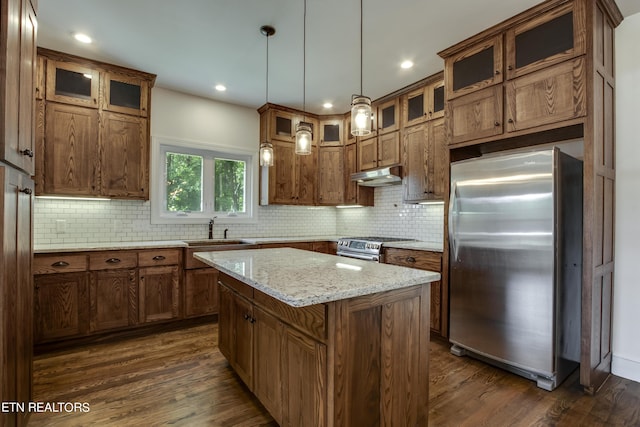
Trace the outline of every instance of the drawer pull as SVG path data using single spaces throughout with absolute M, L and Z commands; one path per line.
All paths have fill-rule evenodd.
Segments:
M 64 261 L 58 261 L 51 264 L 51 267 L 66 267 L 70 264 Z
M 407 262 L 411 263 L 415 263 L 416 261 L 416 259 L 414 257 L 410 256 L 409 255 L 406 259 Z
M 117 258 L 110 258 L 105 261 L 105 262 L 111 264 L 116 264 L 121 262 L 121 260 Z
M 152 258 L 152 260 L 157 261 L 162 261 L 166 259 L 166 257 L 161 255 L 157 255 Z

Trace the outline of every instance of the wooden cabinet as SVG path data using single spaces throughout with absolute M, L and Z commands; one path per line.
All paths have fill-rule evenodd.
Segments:
M 549 0 L 541 3 L 517 15 L 439 53 L 445 61 L 447 87 L 446 128 L 451 160 L 465 159 L 480 154 L 570 140 L 582 140 L 584 167 L 583 214 L 581 339 L 580 382 L 587 393 L 594 394 L 611 374 L 612 354 L 611 334 L 615 255 L 613 250 L 615 190 L 615 53 L 615 29 L 624 19 L 614 2 L 607 0 Z M 487 43 L 497 37 L 503 37 L 506 82 L 492 85 L 501 91 L 491 94 L 479 84 L 476 89 L 462 87 L 455 94 L 452 85 L 453 62 L 478 44 Z M 447 280 L 448 268 L 447 225 L 445 220 L 443 281 Z M 485 103 L 476 98 L 476 112 L 465 99 L 485 90 Z M 500 130 L 490 131 L 490 122 L 495 117 Z M 490 106 L 490 96 L 497 100 Z M 475 125 L 461 123 L 467 119 Z M 497 103 L 503 101 L 504 109 Z
M 320 146 L 318 149 L 318 205 L 338 205 L 344 203 L 345 184 L 344 161 L 344 147 L 340 146 Z
M 255 319 L 254 328 L 254 393 L 279 425 L 283 425 L 283 406 L 282 397 L 283 383 L 281 379 L 283 375 L 281 370 L 287 365 L 283 365 L 284 324 L 275 317 L 257 307 L 252 311 Z
M 349 204 L 367 206 L 374 206 L 374 187 L 369 187 L 359 186 L 356 182 L 351 180 L 351 174 L 355 173 L 359 171 L 358 164 L 358 152 L 359 144 L 354 143 L 345 146 L 344 151 L 345 175 L 345 197 L 344 204 Z
M 114 198 L 147 200 L 149 196 L 149 122 L 150 90 L 155 80 L 155 75 L 127 69 L 45 49 L 38 48 L 39 81 L 44 81 L 44 87 L 39 87 L 36 97 L 42 91 L 47 95 L 37 105 L 44 113 L 44 121 L 37 137 L 36 151 L 39 158 L 35 168 L 38 195 L 95 196 Z
M 290 327 L 286 327 L 283 334 L 281 358 L 282 401 L 282 426 L 294 427 L 299 426 L 323 426 L 328 424 L 326 411 L 327 387 L 326 381 L 327 375 L 327 346 Z
M 295 154 L 295 150 L 294 143 L 278 141 L 273 141 L 274 159 L 274 166 L 269 168 L 269 180 L 268 187 L 270 204 L 307 205 L 315 205 L 317 150 L 313 150 L 311 155 L 300 156 Z
M 219 348 L 240 377 L 282 427 L 342 425 L 426 425 L 428 409 L 428 371 L 429 320 L 428 285 L 419 286 L 323 304 L 300 307 L 292 307 L 220 272 Z
M 130 115 L 148 117 L 149 81 L 138 77 L 133 77 L 113 72 L 106 72 L 104 75 L 104 86 L 103 109 L 111 111 Z
M 135 269 L 118 269 L 91 272 L 89 290 L 90 310 L 90 332 L 95 332 L 134 326 L 137 322 L 137 281 Z
M 492 86 L 466 96 L 453 99 L 447 101 L 448 118 L 447 125 L 449 144 L 455 144 L 467 141 L 501 135 L 503 131 L 503 86 Z
M 34 124 L 35 78 L 36 74 L 35 61 L 37 26 L 35 11 L 29 0 L 3 0 L 1 5 L 2 13 L 0 19 L 0 154 L 0 160 L 5 162 L 32 175 L 34 170 Z
M 574 119 L 585 116 L 587 112 L 586 103 L 586 77 L 585 58 L 579 57 L 523 76 L 509 81 L 505 84 L 506 94 L 506 126 L 507 132 L 515 132 L 550 124 Z
M 322 146 L 339 146 L 343 145 L 344 137 L 344 116 L 328 116 L 326 117 L 322 117 L 319 121 L 320 138 L 319 145 Z
M 402 124 L 403 128 L 421 123 L 433 119 L 444 117 L 444 108 L 445 102 L 444 83 L 444 79 L 439 79 L 435 82 L 432 82 L 405 94 L 401 96 L 402 108 Z
M 504 77 L 503 68 L 503 35 L 498 35 L 471 46 L 456 54 L 445 57 L 445 76 L 447 100 L 479 90 L 502 82 Z
M 566 2 L 565 4 L 553 9 L 546 13 L 536 16 L 510 28 L 505 32 L 506 54 L 506 75 L 509 80 L 549 66 L 585 54 L 586 28 L 583 16 L 584 11 L 581 2 Z
M 550 125 L 564 122 L 566 126 L 574 124 L 575 119 L 586 116 L 586 88 L 587 80 L 585 59 L 580 57 L 585 54 L 585 15 L 583 2 L 577 1 L 554 6 L 540 6 L 541 12 L 535 12 L 527 19 L 520 19 L 500 33 L 475 42 L 458 49 L 449 49 L 441 53 L 445 60 L 447 108 L 447 130 L 449 144 L 478 143 L 546 129 Z
M 46 100 L 83 107 L 98 108 L 99 87 L 100 79 L 98 70 L 90 66 L 62 60 L 47 59 L 46 82 Z
M 384 259 L 385 263 L 407 267 L 438 272 L 442 273 L 442 253 L 438 252 L 415 250 L 392 248 L 385 248 Z M 431 282 L 430 317 L 430 323 L 431 331 L 445 337 L 447 336 L 448 302 L 446 295 L 444 291 L 442 281 Z
M 399 130 L 400 122 L 400 98 L 397 97 L 390 100 L 380 103 L 375 106 L 377 118 L 376 122 L 377 126 L 376 130 L 378 135 Z
M 146 323 L 167 320 L 176 319 L 180 316 L 179 270 L 179 266 L 162 266 L 158 267 L 147 267 L 139 269 L 139 300 L 138 315 L 140 323 Z
M 211 268 L 199 268 L 201 269 L 185 270 L 184 291 L 184 317 L 195 317 L 218 313 L 218 270 Z
M 32 375 L 34 287 L 32 276 L 32 237 L 33 183 L 28 175 L 14 168 L 7 166 L 0 162 L 0 238 L 0 402 L 28 402 L 32 400 L 31 379 Z M 26 425 L 28 414 L 4 412 L 0 414 L 0 425 Z
M 34 269 L 36 294 L 35 303 L 36 342 L 39 344 L 134 328 L 150 322 L 173 320 L 180 317 L 180 249 L 167 248 L 142 250 L 116 250 L 88 252 L 37 254 L 34 258 Z
M 363 140 L 359 140 L 357 152 L 358 156 L 358 169 L 361 171 L 387 166 L 396 165 L 400 164 L 401 158 L 400 140 L 399 131 L 382 134 L 379 136 Z
M 66 273 L 35 276 L 34 310 L 35 342 L 40 343 L 67 338 L 77 337 L 85 335 L 89 332 L 89 307 L 88 284 L 88 272 Z
M 446 189 L 445 184 L 448 171 L 446 164 L 447 158 L 443 119 L 440 119 L 407 128 L 403 132 L 404 136 L 403 147 L 403 202 L 408 203 L 416 203 L 428 200 L 443 200 Z
M 220 289 L 220 300 L 219 331 L 224 331 L 219 334 L 219 349 L 242 380 L 249 388 L 253 391 L 254 330 L 253 325 L 255 321 L 252 303 L 246 298 L 223 285 Z
M 101 117 L 100 128 L 101 153 L 100 160 L 100 179 L 101 185 L 100 194 L 107 197 L 132 199 L 136 198 L 143 199 L 149 199 L 149 152 L 147 132 L 147 120 L 139 117 L 107 112 L 103 112 Z
M 268 130 L 267 134 L 271 142 L 277 140 L 287 142 L 295 142 L 295 134 L 297 125 L 302 121 L 310 123 L 312 130 L 312 145 L 317 145 L 318 140 L 319 128 L 318 119 L 312 115 L 304 115 L 300 112 L 273 105 L 267 104 L 267 108 L 265 112 L 268 118 Z
M 44 168 L 41 172 L 44 178 L 38 181 L 43 183 L 44 188 L 38 190 L 38 194 L 52 194 L 72 196 L 96 196 L 100 194 L 98 186 L 99 151 L 98 138 L 98 113 L 96 109 L 55 103 L 49 103 L 46 108 L 45 143 L 42 151 L 37 154 L 41 157 Z

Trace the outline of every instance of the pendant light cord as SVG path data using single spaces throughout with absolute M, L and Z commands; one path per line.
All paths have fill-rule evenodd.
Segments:
M 360 54 L 361 52 L 360 59 L 360 95 L 364 94 L 363 89 L 363 0 L 360 0 Z
M 306 121 L 306 20 L 307 4 L 306 0 L 304 0 L 303 19 L 303 121 Z
M 265 103 L 268 103 L 268 99 L 269 79 L 269 37 L 270 37 L 267 33 L 266 38 L 267 39 L 266 46 L 266 86 Z

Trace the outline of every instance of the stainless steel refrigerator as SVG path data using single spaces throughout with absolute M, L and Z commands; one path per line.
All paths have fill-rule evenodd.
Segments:
M 536 381 L 538 386 L 553 391 L 576 367 L 580 357 L 580 311 L 582 256 L 582 162 L 555 149 L 485 156 L 453 163 L 451 167 L 451 195 L 448 215 L 450 254 L 450 329 L 451 353 L 458 355 L 470 355 Z

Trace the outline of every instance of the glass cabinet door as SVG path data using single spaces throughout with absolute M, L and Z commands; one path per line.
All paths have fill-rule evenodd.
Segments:
M 72 104 L 86 107 L 97 108 L 98 104 L 99 75 L 98 71 L 82 65 L 60 61 L 48 60 L 47 65 L 46 88 L 46 99 L 50 101 L 55 101 L 67 104 Z
M 509 30 L 506 35 L 507 57 L 507 78 L 511 79 L 585 53 L 585 23 L 579 18 L 584 15 L 576 9 L 583 7 L 576 2 L 571 2 L 560 7 L 535 19 L 526 22 Z
M 320 145 L 325 146 L 338 146 L 343 144 L 343 127 L 344 123 L 342 118 L 337 118 L 333 119 L 325 119 L 321 120 L 319 125 L 320 131 Z
M 378 128 L 377 127 L 378 134 L 399 130 L 399 98 L 396 98 L 389 101 L 382 103 L 377 106 L 377 114 L 378 118 L 377 122 Z
M 473 46 L 457 54 L 446 59 L 445 68 L 447 75 L 446 94 L 448 99 L 476 91 L 491 85 L 503 82 L 503 49 L 502 34 L 493 38 Z
M 149 87 L 147 82 L 138 78 L 112 73 L 105 73 L 104 102 L 104 109 L 115 112 L 146 117 L 148 114 L 147 107 Z

